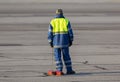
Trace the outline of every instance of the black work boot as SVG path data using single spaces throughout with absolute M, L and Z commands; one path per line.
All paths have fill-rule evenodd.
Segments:
M 75 71 L 72 70 L 72 71 L 65 73 L 68 74 L 66 75 L 75 74 Z

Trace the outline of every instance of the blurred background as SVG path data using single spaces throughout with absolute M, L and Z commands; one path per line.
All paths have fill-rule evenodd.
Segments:
M 14 82 L 16 82 L 16 76 L 21 77 L 23 76 L 30 77 L 37 75 L 39 75 L 39 71 L 43 72 L 51 68 L 52 62 L 52 50 L 49 46 L 47 39 L 47 33 L 50 20 L 54 17 L 56 9 L 61 8 L 63 9 L 65 17 L 69 19 L 70 19 L 74 33 L 74 41 L 73 45 L 70 49 L 70 52 L 72 57 L 74 68 L 77 72 L 81 71 L 84 72 L 89 71 L 87 72 L 96 71 L 101 71 L 94 67 L 81 65 L 80 61 L 81 62 L 86 61 L 91 65 L 98 65 L 106 68 L 110 71 L 120 71 L 120 0 L 0 0 L 0 79 L 5 79 L 4 76 L 10 77 L 14 77 L 9 81 Z M 113 72 L 111 76 L 112 77 L 115 75 L 117 77 L 107 79 L 107 78 L 100 78 L 99 77 L 99 82 L 100 82 L 101 79 L 104 81 L 101 82 L 108 82 L 104 80 L 106 79 L 111 82 L 111 79 L 116 80 L 112 82 L 118 82 L 120 81 L 119 77 L 119 73 Z M 20 81 L 28 82 L 26 80 L 29 82 L 32 82 L 27 79 L 21 79 Z M 0 82 L 7 82 L 7 80 L 3 80 Z M 105 76 L 104 72 L 103 74 L 99 76 Z M 86 82 L 84 78 L 80 78 Z M 90 77 L 88 76 L 88 79 L 92 78 Z M 98 82 L 96 81 L 90 81 L 93 82 Z M 74 81 L 72 82 L 76 82 L 78 81 Z

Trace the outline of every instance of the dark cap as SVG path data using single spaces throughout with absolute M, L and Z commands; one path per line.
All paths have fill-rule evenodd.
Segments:
M 56 14 L 63 14 L 63 10 L 61 9 L 57 9 L 56 12 Z

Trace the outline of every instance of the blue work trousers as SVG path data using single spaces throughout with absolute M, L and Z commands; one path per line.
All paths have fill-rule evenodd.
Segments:
M 66 67 L 67 72 L 73 71 L 72 70 L 72 64 L 69 52 L 69 47 L 65 47 L 63 48 L 54 48 L 54 55 L 56 64 L 56 68 L 58 71 L 62 71 L 63 69 L 63 64 L 62 60 L 64 60 L 64 63 Z M 62 57 L 63 57 L 63 58 L 62 59 Z

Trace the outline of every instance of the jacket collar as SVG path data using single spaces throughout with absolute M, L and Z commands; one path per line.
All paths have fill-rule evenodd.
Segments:
M 61 14 L 57 14 L 59 15 L 55 15 L 55 18 L 66 18 Z

